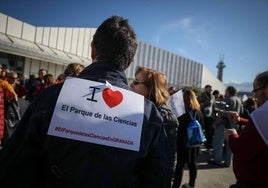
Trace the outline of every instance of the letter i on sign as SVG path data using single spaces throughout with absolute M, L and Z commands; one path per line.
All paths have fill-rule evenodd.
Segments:
M 96 91 L 94 90 L 100 90 L 100 88 L 94 87 L 89 87 L 93 89 L 92 93 L 92 97 L 91 98 L 87 98 L 87 100 L 95 102 L 96 102 L 98 101 L 94 99 L 95 93 Z

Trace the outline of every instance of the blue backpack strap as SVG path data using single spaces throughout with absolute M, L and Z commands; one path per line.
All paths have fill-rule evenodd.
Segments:
M 197 112 L 196 110 L 194 113 L 194 120 L 196 120 Z
M 189 114 L 192 120 L 196 120 L 197 111 L 194 112 L 194 117 L 192 114 L 191 110 L 188 108 L 186 108 L 186 110 Z

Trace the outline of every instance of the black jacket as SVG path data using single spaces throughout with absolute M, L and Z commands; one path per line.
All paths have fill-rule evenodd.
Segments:
M 167 135 L 169 146 L 170 153 L 172 156 L 173 154 L 172 159 L 174 163 L 176 159 L 175 156 L 177 152 L 176 141 L 177 143 L 177 130 L 179 126 L 179 123 L 176 116 L 175 115 L 171 110 L 170 108 L 163 104 L 163 105 L 158 106 L 158 110 L 160 113 L 163 119 L 163 124 Z
M 145 111 L 139 152 L 83 142 L 46 135 L 54 109 L 62 84 L 57 84 L 46 89 L 40 95 L 28 108 L 9 143 L 0 151 L 0 177 L 1 187 L 25 187 L 29 188 L 48 187 L 62 187 L 66 188 L 70 187 L 111 188 L 129 187 L 160 188 L 164 187 L 170 168 L 170 162 L 167 155 L 167 140 L 162 123 L 162 119 L 154 104 L 145 99 L 144 112 Z M 128 88 L 127 81 L 124 73 L 115 69 L 106 62 L 96 62 L 85 68 L 80 75 L 81 78 L 102 82 L 108 81 L 113 85 L 123 88 Z

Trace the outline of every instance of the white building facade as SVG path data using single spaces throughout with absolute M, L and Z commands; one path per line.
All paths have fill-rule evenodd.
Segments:
M 75 62 L 80 63 L 86 66 L 91 63 L 91 54 L 90 43 L 97 28 L 43 27 L 37 27 L 0 13 L 0 63 L 7 66 L 9 69 L 17 71 L 21 75 L 37 74 L 39 69 L 43 68 L 47 69 L 50 74 L 54 75 L 55 78 L 62 73 L 68 64 Z M 223 94 L 226 86 L 219 80 L 202 64 L 175 54 L 141 41 L 139 41 L 138 48 L 134 62 L 126 72 L 127 76 L 130 80 L 134 78 L 135 68 L 138 66 L 143 66 L 161 71 L 167 76 L 169 86 L 183 87 L 187 86 L 201 88 L 208 84 L 212 85 L 213 89 L 217 89 Z

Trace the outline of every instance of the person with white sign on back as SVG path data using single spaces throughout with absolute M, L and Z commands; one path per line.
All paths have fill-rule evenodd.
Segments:
M 161 188 L 165 187 L 169 173 L 170 165 L 168 161 L 168 144 L 161 116 L 154 104 L 138 94 L 131 92 L 124 72 L 133 61 L 137 48 L 137 40 L 135 32 L 126 19 L 119 16 L 112 16 L 106 20 L 98 27 L 91 43 L 91 55 L 93 63 L 87 67 L 79 74 L 79 78 L 70 77 L 66 79 L 64 83 L 54 85 L 44 90 L 36 100 L 32 103 L 23 116 L 18 128 L 9 142 L 0 152 L 0 178 L 1 186 L 6 187 L 49 188 L 58 187 L 124 188 Z

